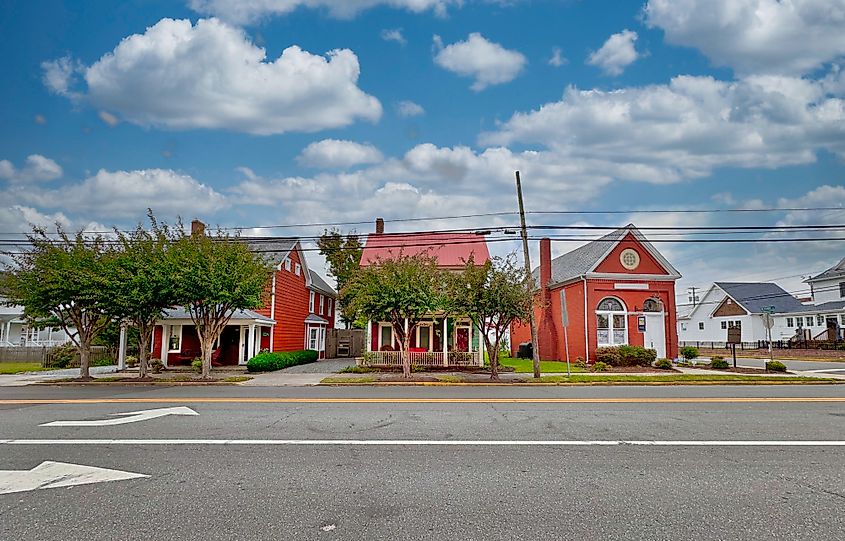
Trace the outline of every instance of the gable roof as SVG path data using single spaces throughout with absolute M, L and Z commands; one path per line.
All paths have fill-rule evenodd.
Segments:
M 311 281 L 310 287 L 320 292 L 333 297 L 337 297 L 337 293 L 319 274 L 312 270 L 309 270 Z
M 680 277 L 680 274 L 644 236 L 633 224 L 629 224 L 560 256 L 551 261 L 551 284 L 557 284 L 587 275 L 597 267 L 629 233 L 652 255 L 671 277 Z M 539 280 L 539 266 L 533 270 L 535 282 Z
M 817 275 L 805 280 L 806 283 L 841 277 L 845 277 L 845 257 L 837 263 L 837 264 Z
M 791 312 L 805 310 L 807 307 L 779 286 L 770 282 L 716 282 L 715 284 L 747 311 L 752 314 L 762 313 L 765 308 L 771 307 L 775 313 Z
M 381 260 L 397 257 L 400 253 L 406 256 L 429 255 L 436 259 L 440 267 L 454 268 L 463 267 L 471 255 L 477 264 L 483 264 L 490 259 L 488 248 L 484 237 L 473 233 L 451 233 L 421 232 L 419 233 L 406 233 L 372 234 L 368 235 L 362 252 L 361 265 L 369 265 Z
M 244 241 L 252 251 L 260 254 L 278 264 L 297 246 L 299 239 L 290 237 L 239 237 L 239 240 Z

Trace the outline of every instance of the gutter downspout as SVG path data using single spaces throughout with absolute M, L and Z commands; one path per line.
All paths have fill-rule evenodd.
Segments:
M 584 304 L 584 326 L 585 348 L 585 361 L 588 365 L 590 363 L 589 350 L 589 342 L 588 321 L 588 317 L 587 312 L 588 308 L 587 293 L 587 280 L 585 274 L 582 278 L 583 282 Z
M 271 294 L 271 308 L 270 319 L 271 319 L 278 324 L 275 319 L 276 289 L 276 285 L 277 271 L 278 270 L 274 269 L 272 277 Z M 275 326 L 272 326 L 270 332 L 270 344 L 269 348 L 272 353 L 274 350 L 274 336 Z

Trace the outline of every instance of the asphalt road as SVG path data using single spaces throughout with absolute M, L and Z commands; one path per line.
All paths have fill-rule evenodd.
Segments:
M 466 388 L 243 388 L 33 387 L 0 389 L 0 470 L 30 470 L 44 461 L 58 461 L 146 474 L 147 478 L 0 495 L 0 539 L 363 539 L 842 539 L 845 535 L 845 447 L 784 445 L 799 442 L 845 440 L 845 386 L 775 386 L 763 387 Z M 38 427 L 55 420 L 93 420 L 115 418 L 113 414 L 174 406 L 190 406 L 199 416 L 170 416 L 122 425 L 98 427 Z M 81 399 L 94 403 L 24 403 L 19 401 Z M 773 445 L 724 445 L 728 443 L 766 441 Z M 374 445 L 385 440 L 408 440 L 401 443 Z M 629 442 L 659 442 L 666 445 L 641 445 Z
M 785 364 L 789 370 L 804 371 L 820 371 L 822 370 L 834 373 L 845 373 L 845 362 L 839 361 L 826 362 L 820 361 L 810 361 L 783 359 L 779 359 L 776 354 L 775 359 L 779 360 Z M 763 368 L 768 359 L 737 358 L 737 362 L 738 366 Z M 732 363 L 732 358 L 725 356 L 729 363 Z

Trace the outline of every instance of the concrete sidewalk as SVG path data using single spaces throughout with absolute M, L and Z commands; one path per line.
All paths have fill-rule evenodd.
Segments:
M 29 372 L 21 374 L 5 375 L 0 375 L 0 387 L 24 386 L 36 383 L 80 376 L 78 367 L 71 369 L 66 369 L 36 372 Z M 90 374 L 94 376 L 110 374 L 117 372 L 117 366 L 98 366 L 96 367 L 90 367 Z

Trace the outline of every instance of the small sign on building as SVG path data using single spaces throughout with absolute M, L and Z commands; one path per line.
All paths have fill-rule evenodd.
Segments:
M 727 333 L 727 344 L 738 344 L 742 342 L 741 337 L 741 327 L 731 327 L 733 328 L 728 328 Z
M 638 315 L 638 331 L 641 332 L 645 332 L 646 330 L 646 318 L 644 315 L 640 315 L 639 317 Z

